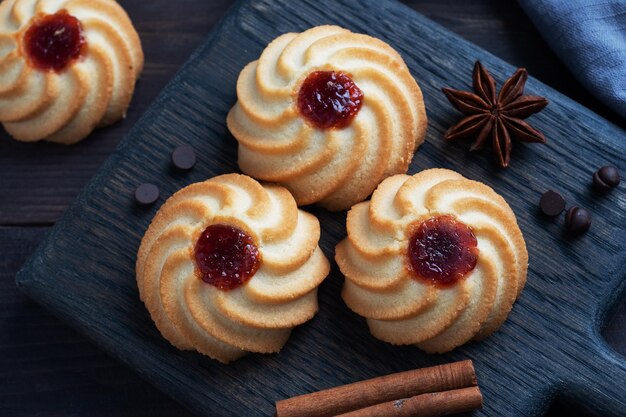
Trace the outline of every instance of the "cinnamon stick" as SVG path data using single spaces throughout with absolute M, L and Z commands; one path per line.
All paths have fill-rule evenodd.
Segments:
M 433 393 L 422 394 L 406 399 L 391 401 L 342 414 L 336 417 L 412 417 L 416 416 L 423 417 L 437 417 L 472 411 L 482 407 L 482 396 L 478 386 Z
M 390 401 L 413 397 L 420 394 L 453 390 L 477 385 L 476 375 L 471 360 L 402 372 L 375 378 L 288 399 L 276 402 L 276 417 L 329 417 Z

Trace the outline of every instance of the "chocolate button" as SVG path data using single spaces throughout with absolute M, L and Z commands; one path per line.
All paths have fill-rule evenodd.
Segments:
M 548 216 L 556 216 L 560 214 L 565 208 L 566 203 L 564 198 L 558 193 L 552 190 L 549 190 L 542 195 L 540 201 L 540 208 L 543 213 Z
M 181 145 L 174 149 L 171 156 L 171 160 L 173 165 L 177 168 L 181 170 L 188 170 L 194 167 L 196 162 L 196 158 L 194 150 L 190 145 Z
M 577 207 L 572 207 L 567 211 L 565 219 L 566 221 L 566 226 L 569 232 L 573 234 L 581 234 L 585 232 L 589 229 L 591 225 L 592 219 L 590 212 L 583 208 Z
M 593 175 L 593 183 L 595 187 L 599 190 L 603 191 L 607 191 L 617 186 L 620 182 L 620 176 L 618 171 L 616 167 L 612 166 L 605 166 L 596 171 Z
M 138 204 L 145 205 L 150 205 L 157 201 L 159 197 L 160 193 L 158 188 L 155 184 L 145 183 L 140 185 L 139 185 L 135 191 L 135 200 Z

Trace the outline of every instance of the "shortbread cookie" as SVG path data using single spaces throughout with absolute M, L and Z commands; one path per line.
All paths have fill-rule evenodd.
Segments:
M 0 5 L 0 120 L 9 134 L 19 141 L 32 142 L 42 140 L 67 144 L 77 143 L 91 133 L 95 127 L 108 125 L 124 117 L 133 94 L 135 82 L 143 68 L 143 54 L 139 38 L 125 11 L 113 0 L 4 0 Z
M 156 325 L 166 339 L 179 349 L 194 350 L 223 362 L 235 360 L 247 352 L 276 353 L 286 342 L 293 327 L 311 319 L 317 311 L 317 287 L 329 273 L 329 263 L 318 245 L 320 234 L 319 222 L 314 216 L 298 209 L 293 198 L 285 188 L 274 185 L 263 185 L 244 175 L 228 174 L 188 186 L 176 193 L 160 208 L 143 238 L 137 257 L 136 276 L 140 295 Z
M 513 212 L 503 198 L 487 185 L 467 179 L 452 170 L 430 169 L 411 176 L 398 174 L 383 181 L 368 201 L 355 205 L 348 214 L 347 223 L 348 237 L 336 247 L 336 261 L 346 278 L 342 295 L 348 307 L 365 318 L 374 337 L 395 344 L 415 344 L 426 352 L 446 352 L 471 340 L 484 338 L 499 328 L 506 319 L 515 301 L 525 285 L 528 259 L 525 243 Z
M 423 142 L 427 123 L 422 94 L 401 56 L 385 42 L 367 35 L 357 34 L 336 26 L 318 26 L 301 33 L 287 33 L 277 38 L 268 45 L 258 60 L 250 63 L 242 70 L 237 83 L 237 102 L 228 115 L 228 128 L 239 142 L 238 163 L 243 172 L 258 179 L 279 182 L 291 191 L 299 205 L 317 203 L 332 210 L 343 210 L 367 198 L 381 181 L 388 176 L 406 172 L 417 147 Z

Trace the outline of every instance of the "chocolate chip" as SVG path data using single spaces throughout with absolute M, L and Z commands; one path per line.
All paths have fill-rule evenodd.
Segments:
M 190 145 L 181 145 L 174 149 L 171 156 L 171 160 L 173 165 L 177 168 L 181 170 L 188 170 L 194 167 L 196 162 L 196 158 L 194 150 Z
M 150 205 L 157 201 L 160 195 L 159 189 L 155 184 L 145 183 L 138 186 L 135 191 L 135 200 L 138 204 L 145 205 Z
M 591 213 L 587 210 L 583 208 L 577 207 L 572 207 L 567 211 L 565 219 L 566 221 L 566 226 L 569 232 L 573 234 L 581 234 L 585 232 L 590 228 L 592 220 Z
M 557 192 L 552 190 L 549 190 L 541 196 L 540 203 L 540 208 L 543 213 L 548 216 L 556 216 L 560 214 L 565 208 L 566 203 L 564 198 Z
M 596 171 L 593 175 L 593 183 L 595 187 L 599 190 L 603 191 L 607 191 L 617 186 L 620 182 L 620 176 L 618 171 L 616 167 L 612 166 L 605 166 Z

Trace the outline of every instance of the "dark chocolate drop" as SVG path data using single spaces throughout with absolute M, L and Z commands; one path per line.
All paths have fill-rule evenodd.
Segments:
M 171 158 L 172 163 L 177 169 L 184 170 L 188 170 L 194 167 L 196 163 L 196 156 L 193 147 L 189 145 L 181 145 L 174 149 L 172 153 Z
M 567 230 L 571 233 L 575 235 L 581 234 L 585 232 L 589 229 L 591 225 L 592 219 L 591 213 L 587 210 L 583 208 L 579 207 L 571 207 L 566 214 L 566 224 Z
M 566 204 L 565 200 L 557 191 L 549 190 L 543 194 L 540 200 L 540 208 L 543 213 L 548 216 L 556 216 L 560 214 L 565 208 Z
M 620 177 L 619 172 L 616 167 L 612 166 L 605 166 L 596 171 L 593 175 L 593 183 L 596 188 L 601 191 L 607 191 L 617 186 L 620 182 Z
M 140 184 L 135 191 L 135 200 L 138 204 L 143 205 L 150 205 L 156 202 L 160 195 L 159 189 L 156 185 L 148 183 Z

